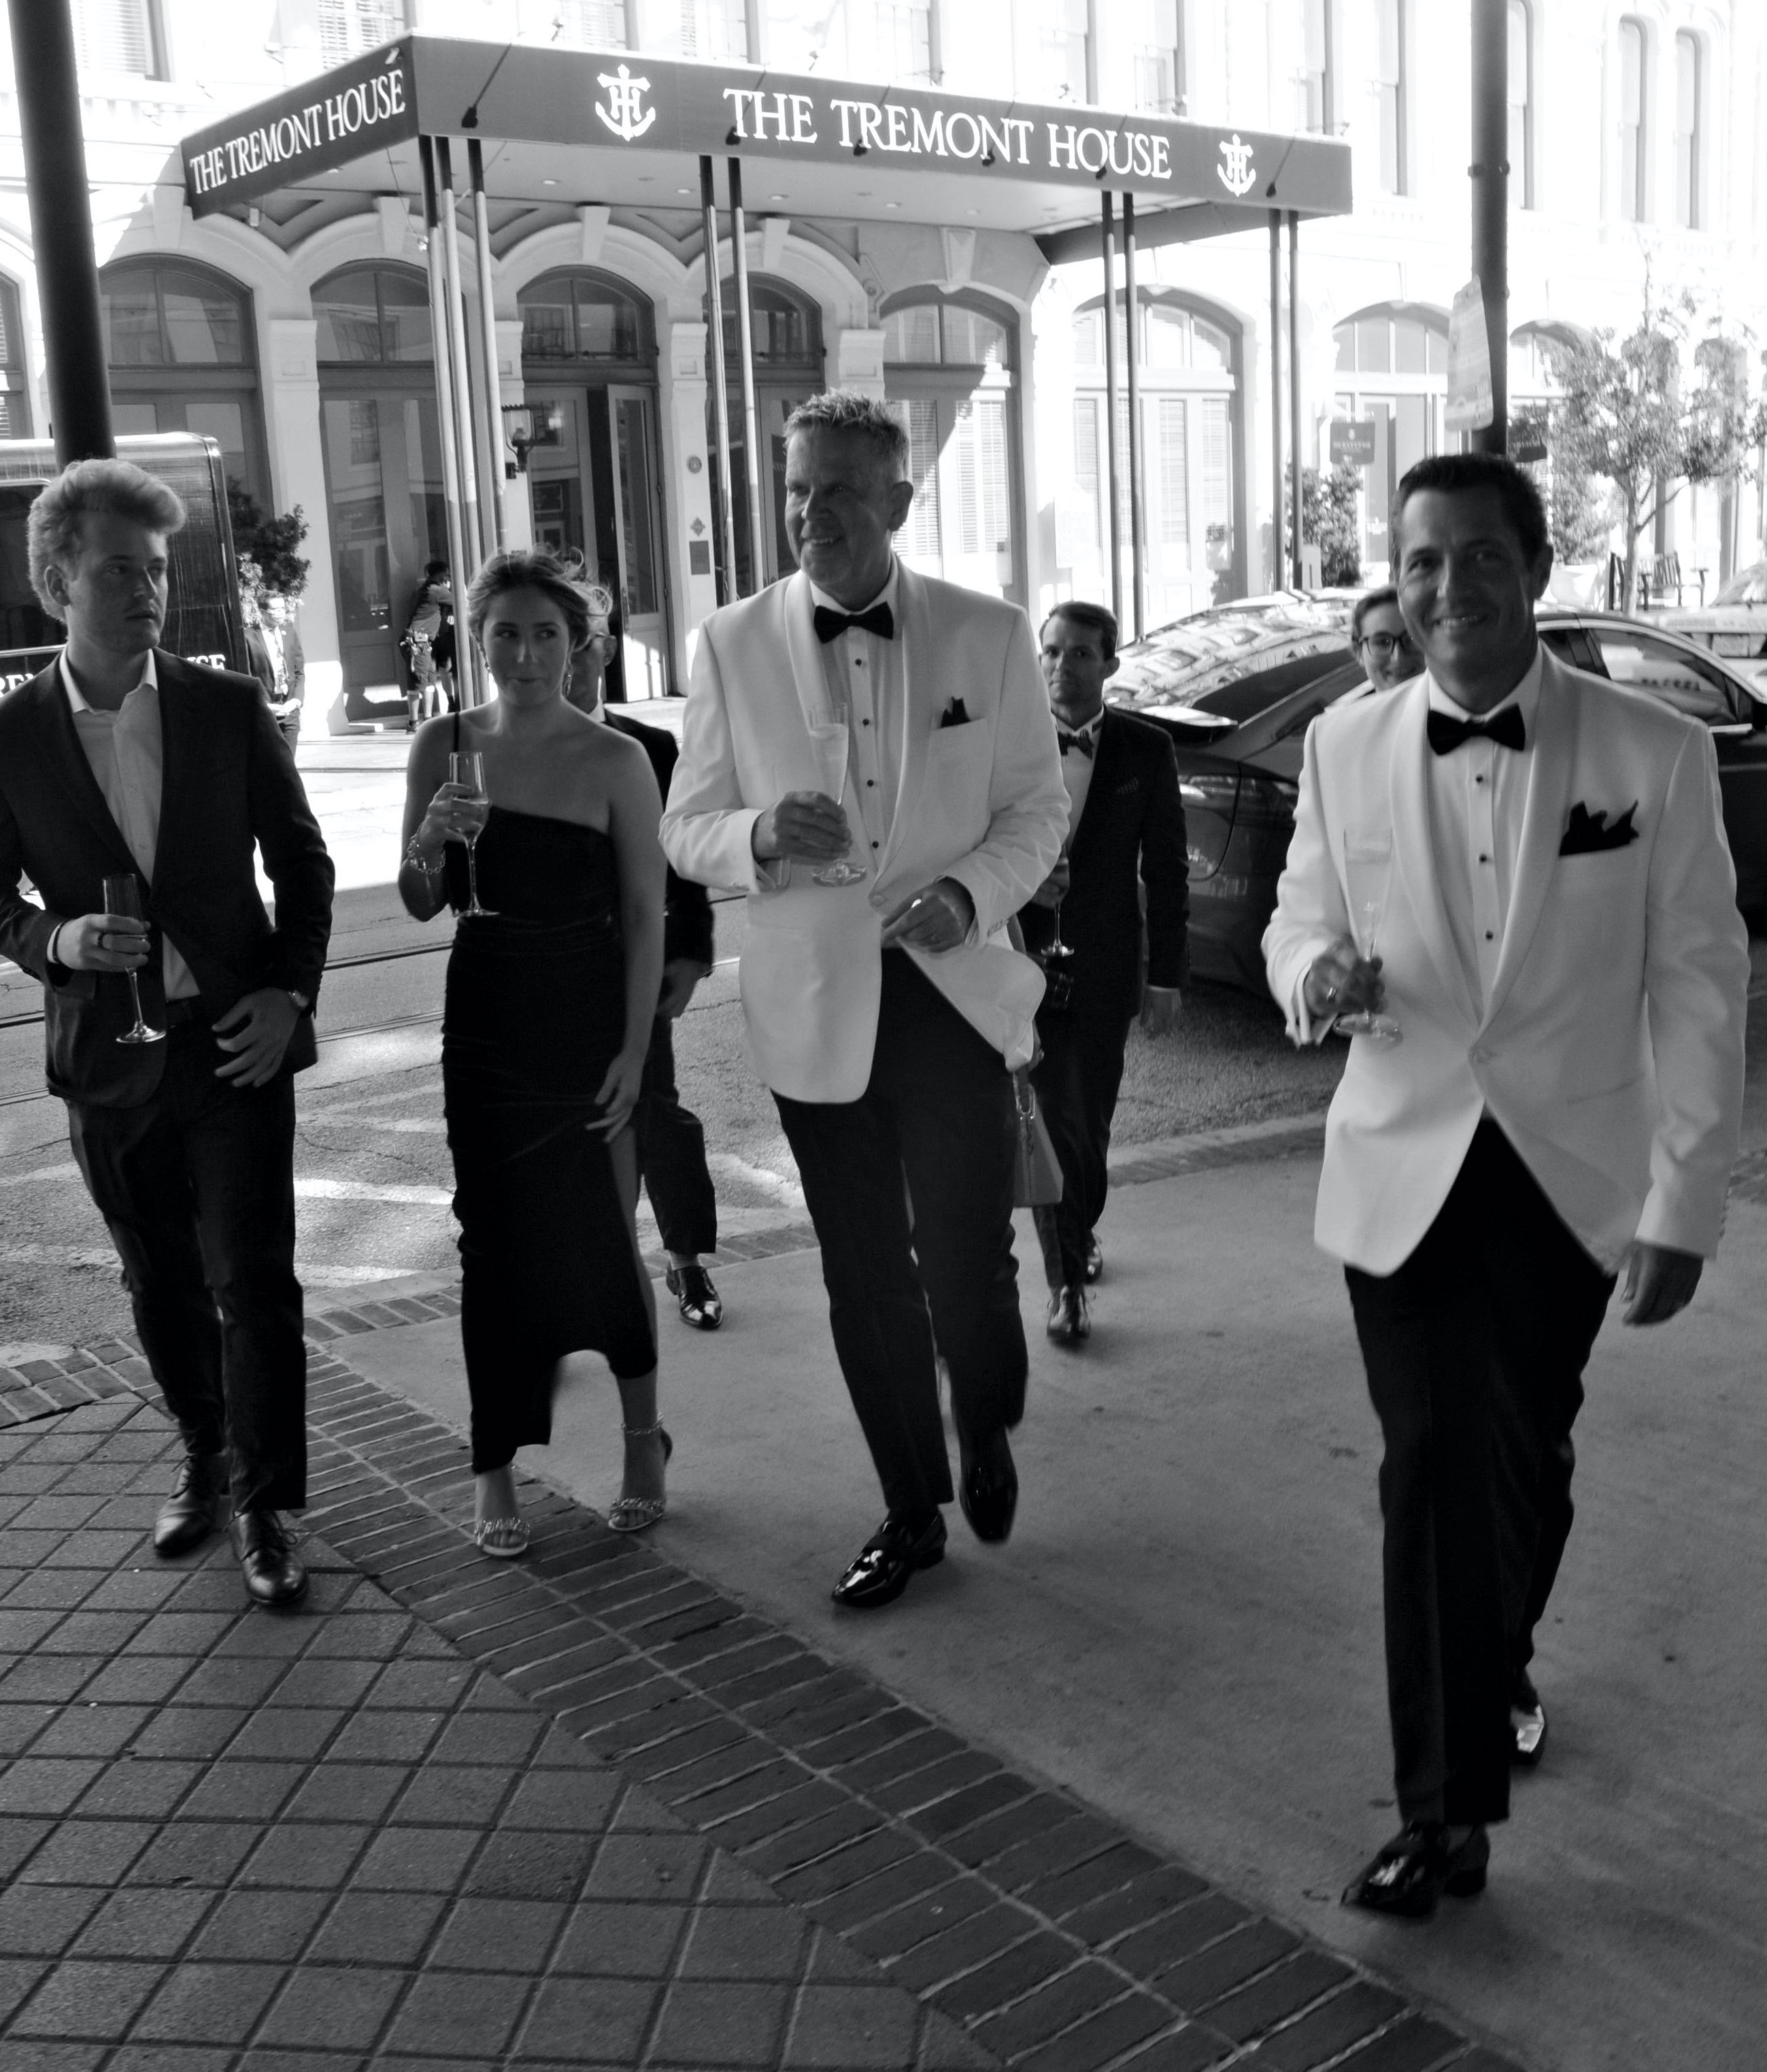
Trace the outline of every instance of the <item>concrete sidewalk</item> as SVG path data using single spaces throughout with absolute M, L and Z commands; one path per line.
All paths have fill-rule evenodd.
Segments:
M 1337 1906 L 1349 1873 L 1393 1824 L 1379 1626 L 1378 1444 L 1339 1273 L 1310 1244 L 1316 1160 L 1296 1155 L 1294 1131 L 1245 1132 L 1174 1178 L 1169 1153 L 1125 1159 L 1103 1231 L 1109 1265 L 1088 1350 L 1063 1355 L 1042 1338 L 1041 1289 L 1025 1290 L 1033 1368 L 1029 1416 L 1015 1442 L 1025 1494 L 1010 1545 L 982 1548 L 954 1517 L 951 1557 L 884 1614 L 838 1616 L 827 1592 L 878 1512 L 874 1483 L 832 1360 L 816 1254 L 804 1249 L 722 1270 L 729 1319 L 714 1338 L 665 1325 L 663 1405 L 677 1445 L 660 1552 L 831 1657 L 849 1663 L 1006 1761 L 1070 1791 L 1135 1836 L 1545 2066 L 1758 2068 L 1767 2049 L 1767 1804 L 1758 1725 L 1767 1704 L 1759 1492 L 1767 1479 L 1767 1420 L 1756 1383 L 1767 1290 L 1767 1214 L 1739 1187 L 1723 1256 L 1687 1318 L 1655 1334 L 1608 1326 L 1597 1346 L 1580 1436 L 1579 1522 L 1541 1653 L 1553 1737 L 1544 1770 L 1517 1782 L 1515 1818 L 1496 1838 L 1490 1893 L 1421 1930 L 1381 1925 Z M 466 1400 L 453 1327 L 442 1324 L 363 1335 L 349 1350 L 360 1371 L 458 1423 Z M 588 1361 L 539 1466 L 562 1488 L 598 1506 L 615 1491 L 614 1403 Z

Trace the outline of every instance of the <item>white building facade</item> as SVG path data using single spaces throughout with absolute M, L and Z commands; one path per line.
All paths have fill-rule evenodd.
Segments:
M 267 510 L 304 509 L 313 573 L 302 615 L 313 716 L 359 721 L 397 697 L 397 639 L 425 561 L 445 555 L 421 207 L 411 193 L 291 193 L 198 220 L 187 208 L 179 138 L 405 32 L 645 55 L 1187 117 L 1218 126 L 1340 136 L 1354 153 L 1354 212 L 1301 227 L 1296 313 L 1302 461 L 1323 462 L 1333 416 L 1375 422 L 1360 517 L 1366 573 L 1382 573 L 1390 488 L 1411 461 L 1445 444 L 1447 310 L 1468 273 L 1468 10 L 1431 0 L 73 0 L 117 430 L 206 432 Z M 824 385 L 861 386 L 898 403 L 910 426 L 919 496 L 903 549 L 917 564 L 1041 610 L 1060 595 L 1108 596 L 1103 270 L 1096 259 L 1048 265 L 1030 236 L 956 224 L 844 223 L 820 212 L 804 180 L 750 169 L 748 261 L 754 286 L 763 500 L 777 504 L 777 434 L 793 403 Z M 1554 331 L 1636 322 L 1648 267 L 1658 293 L 1686 286 L 1748 351 L 1747 381 L 1758 390 L 1767 336 L 1767 8 L 1758 0 L 1510 0 L 1511 405 L 1542 397 Z M 494 325 L 503 398 L 547 403 L 554 430 L 504 495 L 511 534 L 578 548 L 618 592 L 627 696 L 681 689 L 692 630 L 712 606 L 705 283 L 696 194 L 614 208 L 550 181 L 492 211 Z M 1272 584 L 1270 258 L 1264 236 L 1239 234 L 1143 250 L 1139 273 L 1145 615 L 1149 625 Z M 47 430 L 42 352 L 7 51 L 0 92 L 0 435 Z M 1661 541 L 1711 582 L 1761 553 L 1758 492 L 1683 491 Z M 758 572 L 737 524 L 742 586 L 788 566 L 775 508 Z M 505 456 L 484 452 L 480 481 L 496 479 Z

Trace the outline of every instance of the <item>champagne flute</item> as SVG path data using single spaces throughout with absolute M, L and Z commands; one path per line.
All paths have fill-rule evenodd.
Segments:
M 825 721 L 812 723 L 809 730 L 817 766 L 820 790 L 840 805 L 846 787 L 849 754 L 849 728 L 843 722 Z M 862 882 L 869 875 L 865 868 L 840 857 L 812 874 L 813 882 L 824 886 L 839 886 Z
M 1067 887 L 1065 883 L 1054 890 L 1052 900 L 1052 939 L 1041 955 L 1046 974 L 1046 1005 L 1054 1009 L 1065 1009 L 1070 1005 L 1075 976 L 1070 962 L 1079 953 L 1063 941 L 1061 931 L 1061 915 Z M 1058 861 L 1064 866 L 1069 862 L 1069 846 L 1064 841 Z
M 471 796 L 461 803 L 490 806 L 484 780 L 482 754 L 478 751 L 454 751 L 449 756 L 449 776 L 450 783 L 465 788 Z M 482 820 L 475 829 L 462 837 L 467 852 L 469 878 L 469 903 L 460 911 L 462 917 L 492 917 L 495 911 L 480 904 L 477 891 L 475 852 L 483 824 Z
M 1350 906 L 1353 930 L 1361 956 L 1370 962 L 1375 959 L 1391 884 L 1391 845 L 1390 839 L 1356 838 L 1346 833 L 1344 841 L 1346 884 Z M 1400 1026 L 1391 1016 L 1371 1010 L 1358 1010 L 1339 1016 L 1335 1028 L 1348 1035 L 1359 1035 L 1383 1046 L 1396 1043 L 1403 1038 Z
M 101 890 L 106 915 L 146 923 L 146 917 L 140 882 L 134 873 L 105 877 Z M 167 1032 L 146 1025 L 142 1016 L 136 972 L 126 971 L 134 1008 L 134 1026 L 114 1039 L 125 1045 L 143 1045 L 162 1040 Z

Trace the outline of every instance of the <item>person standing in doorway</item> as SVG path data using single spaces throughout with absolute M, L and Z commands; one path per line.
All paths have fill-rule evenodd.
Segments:
M 1530 1673 L 1535 1638 L 1572 1527 L 1572 1433 L 1587 1361 L 1621 1270 L 1627 1323 L 1662 1324 L 1687 1306 L 1717 1244 L 1740 1129 L 1749 960 L 1707 729 L 1650 698 L 1567 668 L 1541 646 L 1533 617 L 1553 561 L 1544 508 L 1529 476 L 1501 457 L 1467 452 L 1420 461 L 1399 483 L 1391 517 L 1399 602 L 1428 669 L 1410 688 L 1334 705 L 1308 732 L 1294 834 L 1264 946 L 1270 985 L 1296 1042 L 1317 1042 L 1346 1017 L 1355 1035 L 1328 1122 L 1315 1235 L 1342 1261 L 1385 1453 L 1380 1473 L 1388 1699 L 1401 1828 L 1351 1881 L 1346 1902 L 1381 1914 L 1418 1916 L 1486 1885 L 1490 1823 L 1507 1818 L 1511 1764 L 1538 1758 L 1547 1719 Z
M 701 628 L 682 749 L 663 821 L 663 845 L 681 875 L 749 894 L 741 985 L 752 1053 L 775 1099 L 819 1238 L 836 1353 L 883 1489 L 887 1515 L 834 1587 L 835 1602 L 855 1610 L 888 1604 L 943 1555 L 951 1480 L 940 1410 L 934 1343 L 948 1365 L 964 1515 L 984 1542 L 1006 1539 L 1019 1489 L 1007 1433 L 1022 1416 L 1027 1371 L 1011 1224 L 1017 1125 L 1009 1067 L 1029 1062 L 1042 974 L 1006 940 L 1007 923 L 1056 862 L 1069 808 L 1029 624 L 1016 606 L 910 571 L 893 549 L 913 500 L 906 430 L 882 401 L 835 390 L 802 405 L 787 425 L 786 525 L 799 573 L 708 618 Z
M 1161 1036 L 1177 1026 L 1187 972 L 1188 872 L 1186 828 L 1173 745 L 1157 726 L 1104 705 L 1104 687 L 1118 667 L 1116 619 L 1107 607 L 1075 600 L 1056 606 L 1040 633 L 1042 670 L 1057 728 L 1071 815 L 1064 858 L 1019 916 L 1027 951 L 1046 960 L 1058 931 L 1072 956 L 1045 964 L 1052 980 L 1037 1016 L 1042 1055 L 1031 1075 L 1064 1178 L 1061 1200 L 1034 1211 L 1050 1293 L 1046 1330 L 1056 1342 L 1078 1347 L 1091 1334 L 1087 1288 L 1099 1278 L 1104 1261 L 1095 1231 L 1107 1195 L 1107 1151 L 1130 1026 L 1138 1011 L 1148 1034 Z M 1142 978 L 1145 891 L 1146 980 Z

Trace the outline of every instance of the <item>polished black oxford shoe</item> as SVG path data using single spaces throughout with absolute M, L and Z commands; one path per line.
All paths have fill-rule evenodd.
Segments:
M 961 1508 L 976 1537 L 985 1543 L 1003 1543 L 1012 1531 L 1018 1494 L 1018 1481 L 1005 1430 L 998 1429 L 972 1448 L 963 1445 L 959 1490 Z
M 1469 1898 L 1485 1889 L 1490 1852 L 1487 1832 L 1482 1826 L 1469 1828 L 1457 1843 L 1453 1839 L 1455 1831 L 1441 1823 L 1411 1822 L 1381 1849 L 1342 1894 L 1343 1904 L 1391 1916 L 1422 1919 L 1432 1916 L 1441 1893 Z
M 254 1603 L 273 1608 L 291 1605 L 299 1601 L 308 1589 L 307 1572 L 294 1552 L 287 1530 L 276 1511 L 261 1508 L 237 1514 L 233 1523 L 233 1538 L 248 1593 Z
M 179 1470 L 172 1491 L 158 1514 L 153 1537 L 155 1552 L 163 1556 L 175 1556 L 192 1550 L 220 1527 L 228 1486 L 228 1460 L 225 1452 L 207 1455 L 187 1454 Z
M 890 1514 L 842 1577 L 832 1593 L 834 1603 L 851 1609 L 873 1609 L 891 1602 L 902 1595 L 914 1572 L 935 1566 L 943 1559 L 947 1536 L 942 1514 L 935 1509 L 929 1514 Z
M 1104 1264 L 1102 1248 L 1095 1235 L 1089 1235 L 1083 1262 L 1083 1281 L 1087 1286 L 1095 1284 L 1102 1276 Z

